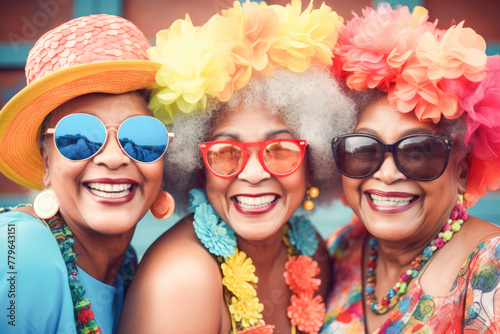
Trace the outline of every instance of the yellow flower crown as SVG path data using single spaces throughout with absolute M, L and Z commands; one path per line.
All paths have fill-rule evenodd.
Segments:
M 213 16 L 201 27 L 193 26 L 188 14 L 184 20 L 177 20 L 168 29 L 160 31 L 157 35 L 156 46 L 149 49 L 148 54 L 151 60 L 162 64 L 156 76 L 156 83 L 153 89 L 149 106 L 156 117 L 166 124 L 171 123 L 176 112 L 181 111 L 185 113 L 205 109 L 208 97 L 215 98 L 221 101 L 227 101 L 235 91 L 244 87 L 255 73 L 265 76 L 271 75 L 277 67 L 283 67 L 295 72 L 304 72 L 313 62 L 331 67 L 333 55 L 332 51 L 337 41 L 339 31 L 343 25 L 343 19 L 323 3 L 319 9 L 313 9 L 312 0 L 303 12 L 301 0 L 293 0 L 286 6 L 247 2 L 242 5 L 236 0 L 231 8 Z

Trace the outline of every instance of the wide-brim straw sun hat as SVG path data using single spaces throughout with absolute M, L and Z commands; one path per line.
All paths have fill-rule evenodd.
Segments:
M 49 113 L 62 104 L 76 97 L 91 93 L 120 94 L 136 90 L 150 88 L 155 79 L 159 64 L 149 61 L 146 50 L 151 46 L 144 34 L 131 22 L 120 17 L 103 14 L 98 14 L 74 19 L 44 34 L 37 42 L 29 54 L 26 65 L 27 86 L 12 98 L 0 111 L 0 172 L 15 182 L 28 188 L 41 189 L 44 166 L 38 143 L 42 122 Z

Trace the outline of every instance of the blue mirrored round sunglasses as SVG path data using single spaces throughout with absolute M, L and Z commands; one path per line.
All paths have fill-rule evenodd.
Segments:
M 80 114 L 76 113 L 64 117 L 57 123 L 56 127 L 47 129 L 44 134 L 53 134 L 55 145 L 60 153 L 66 158 L 73 161 L 79 161 L 91 158 L 101 150 L 105 143 L 108 137 L 108 131 L 112 130 L 117 131 L 117 138 L 121 148 L 125 154 L 135 161 L 146 163 L 154 162 L 163 156 L 168 146 L 169 138 L 173 138 L 174 134 L 169 134 L 166 128 L 162 122 L 155 118 L 147 116 L 137 116 L 127 119 L 120 125 L 111 124 L 106 126 L 97 117 L 87 114 Z

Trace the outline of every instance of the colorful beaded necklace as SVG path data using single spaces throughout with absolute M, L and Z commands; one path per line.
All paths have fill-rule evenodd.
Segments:
M 208 201 L 203 189 L 192 189 L 190 193 L 190 199 L 189 210 L 194 213 L 194 220 L 193 224 L 197 235 L 208 251 L 216 256 L 221 266 L 221 270 L 223 275 L 224 295 L 231 317 L 232 326 L 234 334 L 268 334 L 273 333 L 274 326 L 264 324 L 262 313 L 264 306 L 259 301 L 256 290 L 258 278 L 254 273 L 255 269 L 251 259 L 242 251 L 238 250 L 234 231 L 223 221 L 219 217 Z M 291 321 L 292 327 L 291 334 L 295 333 L 296 329 L 309 334 L 318 333 L 323 321 L 325 313 L 325 305 L 321 296 L 313 294 L 319 289 L 322 280 L 314 277 L 319 274 L 320 270 L 317 262 L 312 258 L 318 246 L 318 242 L 315 231 L 308 220 L 302 217 L 293 217 L 283 229 L 283 240 L 286 245 L 289 259 L 285 265 L 284 280 L 292 292 L 291 302 L 287 309 L 287 314 Z
M 77 332 L 81 334 L 100 334 L 101 330 L 96 321 L 94 313 L 91 309 L 91 304 L 88 298 L 85 297 L 85 291 L 78 278 L 76 264 L 77 256 L 73 249 L 74 243 L 73 235 L 71 230 L 60 216 L 56 215 L 44 222 L 50 229 L 56 239 L 67 268 L 69 283 L 74 309 Z M 126 266 L 122 266 L 120 273 L 119 278 L 123 279 L 123 285 L 126 292 L 135 271 L 130 262 Z
M 418 255 L 410 264 L 410 269 L 403 273 L 398 281 L 381 300 L 379 304 L 376 299 L 375 293 L 376 277 L 375 272 L 378 253 L 376 249 L 378 241 L 374 238 L 370 236 L 369 245 L 369 256 L 367 265 L 368 269 L 366 276 L 365 297 L 366 304 L 374 314 L 383 314 L 395 306 L 407 292 L 408 285 L 413 278 L 417 277 L 421 269 L 438 249 L 442 248 L 446 242 L 450 240 L 454 233 L 461 229 L 461 225 L 468 217 L 468 213 L 466 212 L 469 196 L 466 192 L 464 195 L 458 195 L 457 204 L 452 211 L 450 217 L 438 235 L 436 239 L 432 240 L 429 246 L 424 249 L 422 254 Z
M 85 292 L 83 287 L 79 282 L 77 274 L 76 262 L 77 256 L 73 249 L 74 241 L 72 231 L 57 214 L 46 222 L 58 243 L 62 255 L 66 264 L 68 275 L 71 294 L 75 312 L 77 331 L 82 334 L 100 334 L 102 330 L 98 327 L 94 317 L 94 313 L 91 309 L 91 304 L 88 298 L 84 298 Z

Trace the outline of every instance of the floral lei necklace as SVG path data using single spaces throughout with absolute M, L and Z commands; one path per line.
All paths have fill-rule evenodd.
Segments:
M 423 250 L 422 254 L 418 255 L 410 264 L 410 269 L 403 273 L 398 281 L 381 300 L 379 304 L 376 299 L 375 293 L 376 277 L 375 272 L 378 253 L 376 249 L 377 241 L 374 237 L 370 237 L 369 242 L 369 257 L 367 265 L 368 269 L 366 276 L 365 297 L 366 304 L 374 314 L 383 314 L 395 306 L 407 292 L 408 285 L 412 279 L 418 276 L 420 270 L 433 255 L 438 250 L 448 241 L 452 238 L 454 232 L 460 231 L 462 223 L 468 218 L 467 207 L 467 202 L 470 194 L 466 193 L 462 195 L 458 195 L 457 203 L 451 213 L 450 217 L 436 238 Z
M 91 309 L 91 304 L 88 298 L 85 297 L 85 291 L 78 279 L 76 263 L 77 256 L 73 249 L 74 243 L 73 235 L 71 230 L 60 216 L 56 215 L 44 222 L 48 225 L 55 238 L 58 243 L 60 250 L 66 264 L 68 275 L 71 294 L 74 307 L 77 332 L 81 334 L 100 334 L 101 330 L 96 321 L 94 313 Z M 130 283 L 134 273 L 132 266 L 122 267 L 122 277 L 125 291 Z
M 193 223 L 197 236 L 210 253 L 214 254 L 221 265 L 225 298 L 231 317 L 233 334 L 273 334 L 274 325 L 265 325 L 262 314 L 264 307 L 259 301 L 256 290 L 258 278 L 254 273 L 255 269 L 251 259 L 242 251 L 238 250 L 234 231 L 223 221 L 219 217 L 208 201 L 203 189 L 191 189 L 190 194 L 189 210 L 195 214 Z M 302 217 L 293 217 L 285 226 L 283 233 L 283 240 L 286 245 L 289 259 L 285 265 L 284 280 L 292 292 L 291 302 L 287 309 L 287 314 L 291 321 L 292 327 L 292 334 L 296 332 L 296 328 L 308 334 L 318 333 L 323 321 L 325 313 L 325 305 L 321 296 L 314 296 L 314 292 L 318 290 L 321 283 L 320 279 L 315 277 L 320 271 L 318 264 L 312 257 L 316 251 L 318 244 L 315 231 L 308 220 Z

